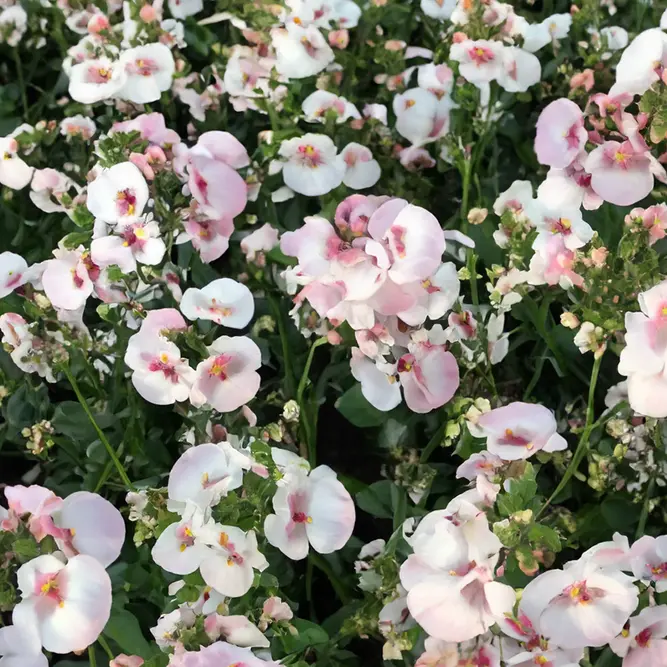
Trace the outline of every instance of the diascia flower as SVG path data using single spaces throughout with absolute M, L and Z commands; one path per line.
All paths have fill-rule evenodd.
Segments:
M 537 620 L 542 634 L 564 649 L 603 646 L 615 638 L 622 630 L 630 615 L 638 606 L 638 592 L 630 577 L 613 569 L 600 569 L 593 561 L 583 560 L 569 564 L 565 570 L 553 570 L 545 572 L 529 583 L 524 590 L 521 604 L 530 618 Z
M 41 643 L 36 628 L 30 626 L 11 625 L 0 628 L 0 667 L 48 667 L 48 660 L 41 650 Z
M 450 58 L 460 63 L 459 72 L 469 82 L 475 84 L 487 83 L 499 77 L 503 71 L 503 44 L 495 41 L 481 40 L 473 41 L 469 39 L 453 44 L 450 51 Z
M 102 171 L 88 187 L 87 207 L 96 218 L 108 223 L 125 223 L 132 222 L 141 216 L 149 198 L 148 186 L 144 177 L 139 169 L 132 162 L 122 162 Z
M 558 451 L 568 448 L 564 438 L 557 433 L 557 425 L 553 413 L 544 406 L 519 402 L 515 402 L 480 415 L 476 424 L 487 439 L 487 448 L 489 452 L 507 461 L 524 459 L 541 450 L 549 452 Z
M 99 277 L 99 268 L 94 265 L 88 251 L 84 251 L 82 246 L 74 250 L 59 248 L 54 251 L 55 258 L 46 261 L 43 266 L 42 283 L 46 295 L 54 306 L 68 310 L 75 310 L 83 306 L 93 291 L 93 279 Z
M 320 72 L 335 60 L 334 54 L 327 41 L 319 30 L 314 26 L 303 27 L 294 22 L 290 22 L 285 28 L 274 29 L 271 34 L 273 47 L 276 53 L 276 68 L 278 73 L 290 79 L 298 79 L 312 76 Z
M 264 525 L 264 532 L 268 541 L 293 560 L 300 560 L 306 557 L 310 546 L 319 553 L 327 554 L 341 549 L 348 541 L 353 531 L 355 520 L 355 507 L 350 495 L 328 466 L 319 466 L 307 474 L 302 470 L 292 472 L 286 484 L 278 488 L 273 499 L 274 514 L 267 516 Z
M 610 642 L 610 647 L 615 653 L 623 658 L 622 667 L 661 667 L 667 663 L 667 610 L 667 606 L 661 605 L 653 607 L 645 607 L 637 616 L 630 618 L 629 627 L 625 628 L 619 636 Z
M 254 301 L 252 293 L 246 285 L 229 278 L 221 278 L 210 283 L 202 289 L 192 288 L 187 289 L 183 295 L 180 305 L 181 311 L 190 320 L 200 319 L 213 321 L 217 324 L 236 329 L 242 329 L 249 323 L 254 314 Z
M 537 131 L 535 141 L 535 149 L 539 162 L 553 167 L 563 169 L 569 166 L 584 148 L 588 137 L 584 124 L 583 114 L 578 106 L 569 99 L 560 99 L 552 102 L 543 110 L 537 122 Z
M 153 43 L 126 50 L 121 54 L 119 62 L 124 69 L 126 75 L 126 79 L 122 87 L 117 93 L 120 98 L 138 104 L 153 102 L 159 100 L 162 92 L 170 89 L 175 68 L 174 59 L 170 49 L 162 43 Z
M 303 136 L 287 140 L 282 143 L 279 150 L 279 154 L 285 161 L 282 171 L 285 184 L 297 193 L 309 196 L 316 196 L 325 194 L 340 185 L 343 179 L 344 170 L 337 159 L 337 150 L 335 144 L 328 136 L 310 133 Z
M 26 273 L 28 269 L 28 264 L 21 256 L 11 252 L 7 251 L 0 254 L 0 298 L 4 298 L 27 281 L 28 277 Z
M 79 555 L 69 560 L 66 564 L 53 555 L 41 555 L 20 567 L 17 574 L 22 600 L 13 610 L 14 625 L 36 628 L 42 645 L 46 650 L 61 654 L 83 650 L 95 641 L 108 621 L 111 607 L 111 583 L 108 575 L 101 564 L 91 556 Z
M 123 64 L 103 57 L 98 59 L 86 60 L 73 66 L 69 74 L 69 94 L 76 101 L 86 104 L 90 104 L 115 97 L 124 86 L 127 80 L 127 75 Z
M 261 367 L 261 353 L 259 348 L 251 339 L 244 336 L 233 338 L 221 335 L 208 348 L 209 358 L 199 363 L 190 396 L 190 400 L 195 407 L 207 403 L 220 412 L 231 412 L 248 402 L 256 395 L 260 385 L 260 376 L 256 371 Z
M 17 190 L 21 189 L 29 183 L 33 174 L 33 168 L 28 166 L 22 158 L 18 156 L 19 145 L 14 136 L 10 135 L 9 136 L 0 138 L 0 184 L 12 189 Z

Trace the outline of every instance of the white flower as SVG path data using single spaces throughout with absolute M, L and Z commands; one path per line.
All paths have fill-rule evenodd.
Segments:
M 148 186 L 144 177 L 139 169 L 132 162 L 123 162 L 102 170 L 93 182 L 88 185 L 87 207 L 95 217 L 108 223 L 123 223 L 130 222 L 141 216 L 149 196 Z
M 69 94 L 75 101 L 83 103 L 90 104 L 115 97 L 126 83 L 127 75 L 123 66 L 120 62 L 111 60 L 105 57 L 85 61 L 73 66 L 70 73 Z
M 344 172 L 343 180 L 344 184 L 353 189 L 358 190 L 371 187 L 377 183 L 381 175 L 381 169 L 379 164 L 374 158 L 370 149 L 355 142 L 351 142 L 343 149 L 338 157 L 341 168 Z
M 279 155 L 288 161 L 284 164 L 282 171 L 285 184 L 295 192 L 309 196 L 317 196 L 325 194 L 340 185 L 343 179 L 343 174 L 337 158 L 337 151 L 333 142 L 328 136 L 310 133 L 300 137 L 294 138 L 283 142 L 279 150 Z
M 221 278 L 210 283 L 202 289 L 188 288 L 183 295 L 180 307 L 183 314 L 190 320 L 211 320 L 217 324 L 236 329 L 242 329 L 249 323 L 254 314 L 254 301 L 252 293 L 246 285 L 229 278 Z
M 28 17 L 26 12 L 21 5 L 18 3 L 3 10 L 0 14 L 0 44 L 3 40 L 10 46 L 14 47 L 18 45 L 27 28 L 27 21 Z
M 276 68 L 279 74 L 289 78 L 297 79 L 312 76 L 320 72 L 335 60 L 334 53 L 321 33 L 315 26 L 303 27 L 291 22 L 286 28 L 275 29 L 272 33 L 272 43 L 276 53 Z
M 172 16 L 177 19 L 184 19 L 197 13 L 203 9 L 203 0 L 168 0 L 168 4 L 169 10 Z
M 162 92 L 170 89 L 175 68 L 174 58 L 170 49 L 162 43 L 154 43 L 133 48 L 123 52 L 120 58 L 120 62 L 126 74 L 126 82 L 118 93 L 119 97 L 137 104 L 153 102 L 159 100 Z

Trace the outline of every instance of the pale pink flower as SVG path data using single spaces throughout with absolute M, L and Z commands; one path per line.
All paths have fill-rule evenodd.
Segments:
M 80 115 L 71 116 L 62 120 L 60 124 L 60 132 L 68 140 L 72 137 L 79 137 L 84 140 L 89 140 L 96 132 L 96 125 L 93 120 L 85 116 Z
M 41 642 L 36 628 L 28 625 L 15 624 L 0 627 L 0 666 L 5 667 L 48 667 L 48 659 L 42 652 Z
M 517 47 L 505 46 L 502 52 L 502 62 L 500 74 L 498 76 L 498 82 L 503 89 L 509 92 L 524 92 L 541 80 L 542 71 L 539 59 L 535 55 Z
M 75 250 L 68 250 L 60 248 L 54 251 L 55 258 L 44 262 L 45 266 L 42 276 L 42 284 L 46 295 L 54 306 L 68 310 L 75 310 L 83 306 L 93 291 L 93 280 L 99 276 L 99 268 L 93 263 L 89 253 L 80 247 Z
M 265 600 L 262 609 L 263 615 L 275 621 L 287 621 L 293 619 L 293 613 L 289 605 L 282 601 L 280 597 L 273 596 Z
M 646 154 L 635 150 L 630 142 L 607 141 L 592 151 L 585 162 L 585 170 L 591 174 L 591 187 L 604 200 L 620 206 L 624 206 L 633 204 L 647 196 L 652 190 L 654 183 L 654 176 L 651 170 L 651 162 Z
M 282 142 L 278 153 L 285 162 L 282 171 L 285 184 L 296 192 L 308 196 L 316 196 L 324 194 L 341 185 L 344 171 L 337 159 L 337 150 L 332 140 L 326 135 L 314 134 L 309 133 L 302 136 L 287 140 Z
M 120 654 L 110 661 L 109 667 L 141 667 L 144 663 L 144 659 L 138 656 L 134 655 L 129 656 L 125 654 Z
M 227 217 L 232 219 L 243 211 L 247 202 L 247 187 L 245 182 L 235 169 L 224 161 L 196 153 L 191 153 L 189 158 L 188 171 L 188 187 L 204 213 L 212 219 Z
M 255 647 L 260 648 L 268 648 L 271 644 L 260 630 L 244 616 L 238 615 L 223 616 L 218 614 L 212 614 L 207 617 L 204 623 L 204 629 L 209 638 L 214 641 L 222 636 L 228 642 L 237 646 L 251 648 Z
M 541 633 L 563 649 L 604 646 L 621 632 L 631 613 L 636 609 L 638 602 L 638 593 L 631 578 L 617 570 L 601 569 L 591 561 L 584 560 L 569 564 L 565 570 L 552 570 L 541 574 L 527 585 L 523 593 L 521 604 L 527 615 L 538 623 Z
M 113 124 L 111 133 L 139 131 L 142 139 L 149 141 L 150 144 L 160 146 L 166 149 L 175 146 L 180 143 L 180 138 L 177 132 L 166 128 L 164 116 L 160 113 L 154 112 L 147 114 L 142 114 L 130 120 L 119 122 Z
M 225 449 L 217 444 L 207 443 L 187 449 L 184 453 L 175 463 L 170 473 L 168 483 L 168 498 L 181 512 L 188 500 L 202 508 L 215 504 L 229 491 L 240 487 L 243 480 L 243 472 L 237 461 L 233 460 Z
M 476 422 L 487 439 L 487 448 L 490 453 L 508 461 L 527 458 L 537 452 L 543 450 L 548 452 L 559 451 L 567 448 L 567 441 L 557 433 L 557 424 L 553 413 L 542 405 L 515 402 L 506 406 L 495 409 L 481 415 Z
M 486 477 L 491 480 L 496 477 L 498 470 L 504 465 L 505 461 L 499 456 L 488 451 L 483 451 L 478 453 L 473 454 L 457 468 L 456 475 L 457 478 L 464 478 L 470 480 L 474 480 L 481 475 Z
M 558 284 L 564 289 L 568 289 L 573 286 L 582 287 L 584 283 L 583 277 L 574 271 L 575 257 L 575 252 L 568 249 L 562 236 L 556 235 L 548 239 L 545 244 L 539 246 L 531 259 L 527 280 L 528 284 L 537 285 L 543 284 L 554 285 Z
M 93 263 L 100 267 L 107 267 L 115 264 L 125 273 L 135 272 L 138 264 L 155 266 L 161 263 L 166 251 L 165 243 L 160 237 L 160 230 L 156 221 L 143 221 L 133 222 L 116 228 L 116 233 L 96 238 L 91 242 L 91 256 Z
M 175 344 L 164 339 L 147 335 L 138 334 L 131 337 L 124 358 L 125 363 L 133 370 L 132 379 L 133 386 L 145 400 L 158 405 L 168 405 L 188 399 L 195 376 L 195 372 L 189 365 L 188 361 L 182 357 L 179 349 Z
M 636 541 L 630 549 L 629 556 L 630 568 L 637 579 L 653 582 L 657 591 L 661 593 L 667 590 L 667 536 L 654 537 L 646 535 Z
M 285 485 L 278 488 L 273 499 L 274 514 L 267 516 L 264 525 L 265 536 L 269 542 L 293 560 L 300 560 L 306 557 L 310 546 L 319 553 L 326 554 L 339 550 L 347 543 L 353 531 L 355 520 L 355 506 L 348 492 L 328 466 L 318 466 L 307 475 L 303 473 L 293 475 Z
M 33 167 L 28 166 L 26 162 L 18 155 L 19 145 L 16 139 L 11 135 L 0 138 L 0 184 L 14 190 L 19 190 L 26 186 L 31 180 L 33 173 Z
M 175 67 L 174 58 L 170 49 L 164 44 L 158 42 L 134 47 L 121 52 L 119 63 L 124 68 L 126 79 L 123 85 L 117 93 L 119 98 L 138 104 L 154 102 L 160 99 L 161 94 L 171 88 Z
M 396 131 L 414 145 L 420 146 L 435 141 L 445 135 L 449 129 L 451 108 L 454 108 L 454 103 L 448 95 L 444 95 L 420 87 L 411 89 L 394 97 L 393 104 L 393 109 L 396 116 Z
M 616 95 L 622 93 L 629 93 L 642 95 L 652 85 L 660 79 L 660 70 L 667 65 L 667 35 L 659 28 L 654 28 L 642 32 L 634 38 L 630 44 L 624 51 L 616 68 L 616 82 L 610 91 L 610 95 Z
M 503 69 L 503 46 L 502 42 L 483 40 L 465 40 L 465 41 L 453 44 L 450 53 L 450 58 L 460 63 L 459 72 L 469 82 L 475 84 L 487 83 L 499 77 Z
M 537 122 L 537 131 L 535 141 L 535 149 L 539 163 L 563 169 L 569 166 L 584 148 L 589 135 L 584 126 L 583 113 L 575 103 L 568 99 L 562 98 L 550 103 L 541 113 Z
M 329 32 L 328 37 L 328 41 L 331 46 L 342 50 L 348 47 L 349 41 L 349 31 L 345 29 L 341 29 L 339 30 L 334 30 Z
M 18 584 L 23 600 L 13 609 L 14 624 L 36 628 L 42 645 L 46 650 L 56 653 L 69 653 L 73 651 L 82 651 L 95 641 L 108 621 L 111 607 L 111 583 L 108 575 L 101 564 L 90 556 L 80 555 L 72 558 L 65 564 L 53 555 L 42 555 L 21 566 L 17 572 Z
M 362 117 L 356 107 L 343 97 L 338 96 L 333 93 L 321 90 L 317 90 L 308 96 L 302 104 L 302 109 L 305 119 L 310 122 L 320 122 L 324 123 L 330 112 L 334 113 L 336 117 L 336 121 L 339 125 L 351 118 L 358 119 Z
M 240 245 L 242 251 L 248 261 L 254 261 L 258 253 L 267 252 L 271 250 L 279 244 L 279 232 L 269 223 L 265 223 L 263 226 L 256 229 L 242 239 Z
M 334 61 L 334 53 L 321 32 L 313 25 L 305 27 L 290 21 L 285 28 L 277 28 L 271 31 L 272 44 L 276 54 L 276 62 L 275 66 L 278 73 L 289 79 L 300 79 L 318 74 Z
M 222 278 L 213 281 L 201 289 L 195 288 L 188 288 L 183 295 L 180 305 L 181 312 L 190 320 L 209 320 L 229 328 L 242 329 L 249 323 L 254 314 L 254 299 L 249 287 L 230 278 Z
M 587 93 L 595 86 L 594 72 L 591 68 L 587 68 L 582 71 L 572 76 L 570 80 L 570 89 L 574 90 L 582 87 Z
M 134 221 L 141 216 L 149 198 L 148 186 L 143 176 L 138 168 L 130 162 L 124 162 L 103 170 L 88 187 L 87 206 L 91 213 L 101 220 L 108 223 L 126 223 Z
M 220 412 L 230 412 L 249 402 L 256 395 L 260 385 L 260 376 L 256 371 L 261 365 L 261 352 L 257 345 L 249 338 L 242 336 L 234 338 L 220 336 L 208 348 L 209 358 L 199 363 L 190 395 L 191 402 L 197 407 L 207 403 Z
M 623 667 L 661 667 L 667 663 L 667 610 L 667 606 L 661 605 L 653 607 L 646 607 L 637 615 L 630 619 L 628 628 L 623 630 L 621 634 L 610 642 L 610 647 L 615 653 L 623 658 Z
M 30 275 L 27 275 L 28 265 L 26 261 L 21 256 L 11 252 L 5 251 L 0 254 L 0 298 L 4 298 L 16 289 L 26 283 Z
M 127 75 L 124 65 L 119 61 L 113 61 L 105 57 L 97 59 L 88 59 L 74 65 L 69 73 L 69 94 L 75 101 L 85 104 L 91 104 L 117 96 L 126 83 Z
M 381 175 L 381 169 L 379 163 L 374 159 L 371 150 L 355 142 L 351 142 L 342 150 L 338 157 L 340 163 L 340 167 L 343 172 L 343 183 L 352 189 L 357 190 L 369 188 L 376 184 Z
M 196 202 L 193 202 L 185 214 L 183 222 L 185 233 L 184 237 L 192 242 L 193 247 L 198 251 L 203 262 L 210 263 L 224 254 L 229 246 L 229 240 L 234 230 L 233 218 L 226 216 L 219 216 L 209 217 Z M 181 241 L 180 235 L 176 243 Z

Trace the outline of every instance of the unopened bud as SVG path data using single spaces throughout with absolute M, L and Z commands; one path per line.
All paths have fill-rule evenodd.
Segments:
M 576 315 L 570 312 L 565 312 L 561 313 L 560 320 L 561 324 L 565 327 L 570 329 L 574 329 L 579 326 L 580 322 Z
M 485 208 L 473 208 L 468 212 L 467 219 L 470 224 L 474 225 L 478 225 L 484 222 L 488 215 L 488 210 Z

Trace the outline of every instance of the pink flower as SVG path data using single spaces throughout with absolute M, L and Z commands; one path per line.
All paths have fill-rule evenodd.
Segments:
M 584 560 L 570 564 L 565 570 L 553 570 L 545 572 L 529 583 L 524 590 L 521 604 L 529 618 L 536 620 L 543 635 L 563 649 L 603 646 L 615 638 L 622 630 L 631 613 L 636 609 L 638 602 L 638 593 L 632 579 L 623 573 L 610 569 L 601 569 L 592 562 Z
M 189 365 L 188 361 L 181 357 L 180 350 L 175 344 L 160 338 L 138 334 L 131 337 L 124 358 L 125 363 L 134 371 L 132 375 L 132 382 L 135 388 L 144 399 L 157 405 L 168 405 L 181 401 L 187 400 L 195 377 L 195 372 Z
M 120 223 L 132 222 L 141 216 L 149 198 L 148 186 L 143 176 L 138 168 L 130 162 L 123 162 L 103 170 L 88 187 L 87 207 L 95 217 L 108 223 Z
M 150 144 L 160 146 L 164 148 L 170 148 L 180 143 L 180 137 L 174 130 L 170 130 L 166 128 L 164 116 L 159 113 L 156 112 L 140 115 L 130 120 L 115 123 L 112 127 L 112 132 L 123 132 L 140 131 L 142 140 L 147 140 Z
M 203 262 L 210 263 L 224 254 L 229 246 L 229 240 L 234 230 L 233 218 L 224 215 L 211 217 L 205 213 L 195 200 L 187 210 L 183 222 L 186 237 L 191 241 L 194 248 L 198 251 Z
M 578 88 L 583 88 L 587 93 L 595 86 L 594 71 L 588 68 L 583 70 L 583 71 L 572 76 L 570 80 L 570 89 L 574 90 Z
M 524 459 L 541 450 L 549 452 L 564 450 L 568 447 L 565 439 L 557 433 L 557 424 L 553 413 L 544 406 L 519 402 L 515 402 L 506 406 L 495 409 L 483 414 L 478 418 L 477 423 L 487 440 L 487 451 L 507 461 Z
M 54 306 L 68 310 L 75 310 L 83 306 L 93 291 L 93 280 L 99 276 L 99 268 L 94 263 L 89 254 L 81 247 L 74 250 L 68 250 L 60 248 L 54 251 L 55 259 L 47 260 L 42 277 L 43 287 L 46 295 Z
M 667 590 L 667 536 L 654 537 L 646 535 L 639 539 L 632 545 L 629 555 L 630 568 L 637 579 L 647 580 L 653 582 L 657 592 L 661 593 Z
M 244 210 L 247 202 L 247 187 L 245 182 L 237 172 L 225 162 L 216 159 L 195 154 L 191 156 L 188 168 L 189 177 L 188 185 L 193 196 L 202 208 L 202 212 L 214 219 L 222 217 L 234 218 Z
M 623 667 L 661 667 L 667 663 L 667 606 L 661 605 L 653 607 L 646 607 L 638 615 L 631 618 L 629 624 L 629 628 L 623 630 L 622 634 L 610 642 L 610 647 L 615 653 L 623 658 Z
M 267 516 L 264 525 L 265 536 L 269 542 L 293 560 L 301 560 L 307 556 L 310 544 L 317 553 L 327 554 L 341 549 L 348 541 L 353 531 L 355 520 L 355 507 L 350 495 L 328 466 L 318 466 L 307 475 L 300 470 L 290 477 L 285 485 L 278 488 L 273 499 L 274 514 Z
M 256 395 L 260 385 L 260 376 L 256 371 L 261 365 L 261 351 L 250 338 L 244 337 L 231 338 L 226 336 L 220 336 L 208 348 L 209 358 L 199 363 L 190 396 L 193 405 L 200 406 L 207 403 L 220 412 L 230 412 L 249 402 Z
M 218 502 L 221 497 L 226 496 L 228 491 L 241 487 L 243 479 L 243 472 L 237 461 L 233 460 L 223 446 L 210 443 L 206 443 L 187 449 L 175 463 L 170 473 L 168 483 L 168 495 L 171 505 L 180 510 L 184 508 L 188 501 L 197 505 L 202 509 Z
M 26 273 L 28 268 L 28 264 L 21 256 L 11 252 L 6 251 L 0 254 L 0 298 L 4 298 L 16 289 L 24 284 L 28 279 Z
M 539 246 L 531 260 L 527 280 L 529 284 L 538 285 L 543 284 L 554 285 L 558 284 L 564 289 L 568 289 L 573 286 L 582 287 L 584 283 L 583 278 L 574 271 L 575 259 L 575 252 L 566 247 L 564 238 L 560 235 L 554 235 L 544 244 Z
M 459 72 L 466 80 L 474 84 L 487 83 L 498 77 L 502 71 L 503 63 L 503 46 L 501 42 L 482 40 L 466 40 L 461 42 L 455 42 L 450 51 L 450 58 L 460 63 Z
M 512 587 L 493 581 L 493 570 L 501 545 L 499 539 L 490 531 L 485 514 L 465 500 L 454 499 L 446 509 L 432 512 L 423 519 L 411 537 L 406 537 L 414 552 L 403 564 L 400 571 L 401 583 L 408 592 L 407 602 L 410 613 L 429 635 L 448 642 L 461 642 L 481 634 L 515 605 L 515 595 Z
M 343 179 L 344 170 L 337 159 L 337 149 L 332 140 L 325 135 L 309 133 L 300 137 L 296 137 L 282 142 L 279 151 L 280 157 L 285 161 L 282 171 L 285 184 L 295 192 L 308 196 L 319 196 L 327 193 L 340 185 Z
M 242 251 L 248 261 L 254 261 L 258 253 L 267 252 L 271 250 L 278 245 L 279 232 L 270 223 L 266 223 L 261 227 L 254 230 L 240 241 L 240 246 Z
M 541 113 L 537 123 L 537 132 L 535 142 L 535 149 L 539 162 L 550 166 L 563 169 L 569 166 L 584 148 L 588 137 L 584 124 L 583 114 L 575 103 L 567 99 L 563 98 L 550 103 Z
M 97 639 L 109 618 L 111 606 L 111 583 L 108 575 L 101 564 L 90 556 L 80 555 L 70 559 L 66 565 L 53 555 L 42 555 L 23 565 L 17 572 L 18 584 L 23 600 L 13 609 L 14 624 L 36 628 L 42 645 L 46 650 L 61 654 L 83 650 Z
M 637 152 L 630 142 L 607 141 L 603 145 L 599 146 L 590 153 L 584 164 L 585 168 L 591 175 L 591 187 L 604 200 L 620 206 L 624 206 L 633 204 L 647 196 L 653 188 L 654 178 L 651 168 L 651 162 L 645 153 Z
M 268 640 L 259 629 L 244 616 L 238 615 L 228 616 L 224 616 L 217 614 L 212 614 L 207 617 L 204 624 L 204 629 L 211 640 L 215 640 L 222 636 L 228 642 L 235 645 L 248 648 L 257 647 L 267 648 L 271 645 Z
M 159 225 L 154 221 L 139 221 L 117 227 L 117 233 L 92 239 L 91 252 L 92 261 L 99 267 L 106 267 L 117 264 L 124 273 L 131 273 L 136 270 L 138 263 L 151 266 L 160 264 L 166 251 L 165 243 L 160 237 Z
M 369 188 L 376 184 L 381 175 L 381 169 L 379 163 L 374 159 L 371 150 L 355 142 L 351 142 L 342 150 L 338 157 L 342 171 L 344 172 L 343 183 L 352 189 L 357 190 Z
M 334 30 L 329 32 L 328 37 L 329 44 L 334 48 L 343 49 L 347 48 L 349 41 L 349 31 L 345 29 L 341 29 L 339 30 Z
M 190 320 L 209 320 L 229 328 L 242 329 L 249 323 L 254 314 L 254 301 L 252 293 L 246 285 L 229 278 L 223 278 L 213 281 L 202 289 L 188 288 L 183 295 L 180 307 L 184 315 Z
M 265 600 L 262 609 L 263 615 L 275 621 L 287 621 L 293 619 L 293 613 L 289 605 L 282 601 L 280 597 L 273 596 Z

